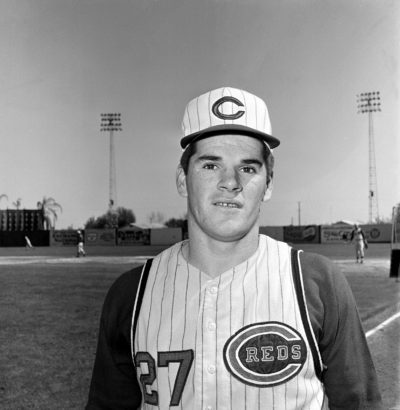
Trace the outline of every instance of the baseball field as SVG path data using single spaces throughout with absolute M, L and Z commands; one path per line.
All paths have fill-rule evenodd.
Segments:
M 0 409 L 81 409 L 85 406 L 95 352 L 99 320 L 102 304 L 107 290 L 116 277 L 140 263 L 149 255 L 154 255 L 160 251 L 160 247 L 139 246 L 135 247 L 87 248 L 88 255 L 84 258 L 76 258 L 74 247 L 46 248 L 0 248 Z M 400 337 L 400 281 L 396 278 L 389 278 L 390 244 L 370 244 L 364 264 L 355 264 L 352 245 L 300 245 L 296 247 L 322 254 L 336 261 L 346 276 L 353 291 L 378 373 L 386 409 L 400 409 L 399 341 Z

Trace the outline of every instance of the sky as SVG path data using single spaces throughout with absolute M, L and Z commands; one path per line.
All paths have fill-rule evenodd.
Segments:
M 369 129 L 368 114 L 357 114 L 357 95 L 363 92 L 380 91 L 382 111 L 373 114 L 372 128 L 374 136 L 379 217 L 389 219 L 394 205 L 400 202 L 399 84 L 400 28 L 400 2 L 393 0 L 170 0 L 0 0 L 0 120 L 0 193 L 8 196 L 0 201 L 0 209 L 12 208 L 19 197 L 23 208 L 32 209 L 44 197 L 53 197 L 62 207 L 56 225 L 58 229 L 83 227 L 88 218 L 106 213 L 109 199 L 109 133 L 100 131 L 100 113 L 121 112 L 122 131 L 115 133 L 115 144 L 117 205 L 132 209 L 138 222 L 147 223 L 152 213 L 161 213 L 165 219 L 185 217 L 186 203 L 176 192 L 175 173 L 180 155 L 181 122 L 186 102 L 211 89 L 227 86 L 245 89 L 263 98 L 269 107 L 273 134 L 282 141 L 275 151 L 274 191 L 271 200 L 261 207 L 260 225 L 322 224 L 345 220 L 367 222 L 369 215 Z

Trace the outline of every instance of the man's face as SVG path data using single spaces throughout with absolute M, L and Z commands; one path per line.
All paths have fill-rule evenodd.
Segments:
M 222 241 L 233 241 L 242 238 L 252 229 L 258 229 L 258 219 L 261 202 L 269 198 L 270 191 L 266 184 L 267 177 L 263 156 L 263 147 L 260 141 L 252 137 L 237 135 L 221 135 L 204 139 L 197 142 L 195 154 L 191 157 L 187 175 L 179 167 L 177 181 L 179 194 L 188 198 L 188 218 L 191 228 L 200 231 L 208 237 Z

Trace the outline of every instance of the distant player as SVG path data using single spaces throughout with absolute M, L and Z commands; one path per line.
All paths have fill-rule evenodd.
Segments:
M 363 263 L 364 261 L 364 249 L 368 249 L 368 243 L 364 232 L 360 226 L 359 224 L 355 224 L 353 229 L 350 235 L 350 242 L 354 241 L 355 247 L 356 259 L 356 263 Z
M 86 409 L 182 409 L 186 410 L 325 409 L 381 409 L 381 401 L 374 367 L 352 294 L 344 277 L 328 259 L 318 255 L 296 251 L 287 244 L 259 234 L 259 215 L 261 203 L 269 199 L 272 191 L 273 161 L 272 149 L 280 144 L 272 135 L 267 107 L 261 99 L 243 90 L 224 87 L 197 97 L 186 106 L 183 122 L 182 155 L 176 178 L 178 193 L 188 201 L 188 239 L 174 245 L 146 263 L 145 268 L 137 268 L 121 276 L 112 286 L 104 303 L 91 385 Z
M 84 256 L 86 256 L 86 253 L 84 249 L 84 238 L 82 233 L 81 230 L 77 230 L 77 257 Z

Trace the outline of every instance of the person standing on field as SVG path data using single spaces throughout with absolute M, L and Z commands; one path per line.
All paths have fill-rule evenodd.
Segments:
M 84 256 L 86 256 L 86 253 L 84 249 L 84 238 L 82 233 L 81 230 L 77 230 L 77 257 Z
M 364 232 L 360 226 L 359 224 L 355 224 L 353 229 L 350 235 L 350 240 L 351 244 L 354 241 L 356 257 L 356 263 L 363 263 L 364 261 L 364 249 L 368 249 L 368 243 Z
M 180 145 L 183 151 L 176 173 L 177 191 L 187 201 L 188 238 L 170 247 L 140 267 L 135 268 L 119 277 L 110 288 L 103 306 L 96 354 L 86 410 L 103 409 L 182 409 L 186 410 L 315 409 L 379 410 L 382 404 L 374 367 L 352 293 L 343 275 L 329 259 L 316 254 L 298 251 L 287 244 L 259 234 L 260 206 L 271 198 L 274 160 L 273 151 L 281 142 L 272 135 L 267 106 L 261 98 L 241 89 L 224 87 L 204 93 L 189 102 L 184 112 Z

